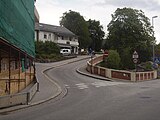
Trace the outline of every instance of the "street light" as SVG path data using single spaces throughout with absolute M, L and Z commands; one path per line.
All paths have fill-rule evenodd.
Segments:
M 153 16 L 152 19 L 152 26 L 154 30 L 154 28 L 154 18 L 157 18 L 159 16 Z M 155 56 L 154 43 L 153 44 L 153 64 L 154 62 Z M 154 31 L 153 32 L 152 36 L 153 35 L 154 38 Z

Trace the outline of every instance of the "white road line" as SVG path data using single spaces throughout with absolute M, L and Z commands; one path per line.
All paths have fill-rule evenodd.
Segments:
M 123 84 L 127 84 L 128 83 L 114 82 L 100 81 L 100 82 L 86 83 L 79 83 L 74 85 L 79 89 L 83 89 L 81 90 L 89 88 L 89 86 L 93 86 L 97 88 L 102 87 L 110 86 L 114 86 Z M 66 85 L 66 87 L 70 87 L 68 86 Z
M 65 87 L 69 89 L 71 87 L 69 85 L 65 84 Z
M 92 86 L 99 87 L 111 86 L 123 84 L 125 83 L 112 82 L 95 82 L 90 84 L 94 85 Z
M 89 86 L 84 83 L 80 83 L 75 85 L 79 88 L 77 89 L 87 89 L 88 87 Z

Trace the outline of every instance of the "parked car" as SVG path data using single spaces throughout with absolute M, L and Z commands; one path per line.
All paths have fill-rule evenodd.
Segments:
M 61 49 L 60 52 L 62 55 L 70 55 L 71 54 L 71 50 L 69 49 Z

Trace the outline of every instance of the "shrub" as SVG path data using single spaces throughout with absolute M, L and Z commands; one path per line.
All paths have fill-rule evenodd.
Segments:
M 146 62 L 145 67 L 146 70 L 152 70 L 152 63 L 150 62 Z
M 115 69 L 119 69 L 120 63 L 121 60 L 118 52 L 114 50 L 110 50 L 109 53 L 108 57 L 106 59 L 108 60 L 105 60 L 107 64 L 107 67 L 110 68 Z
M 49 41 L 44 42 L 42 41 L 37 41 L 35 42 L 36 52 L 36 58 L 41 60 L 43 61 L 47 60 L 48 61 L 55 61 L 64 59 L 62 55 L 60 53 L 60 49 L 58 45 L 57 47 L 57 44 L 53 42 Z

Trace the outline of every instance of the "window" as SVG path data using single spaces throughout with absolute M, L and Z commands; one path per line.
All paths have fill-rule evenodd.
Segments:
M 1 70 L 3 71 L 7 70 L 7 64 L 5 63 L 4 62 L 1 66 Z
M 51 39 L 51 34 L 49 34 L 48 39 Z
M 54 40 L 58 40 L 58 36 L 54 35 Z
M 16 65 L 15 62 L 16 61 L 12 61 L 10 65 L 11 70 L 15 70 L 16 68 L 16 66 L 14 65 Z
M 1 71 L 4 71 L 8 69 L 9 68 L 9 64 L 7 63 L 9 63 L 8 59 L 1 59 Z
M 45 33 L 44 35 L 44 39 L 47 39 L 47 35 Z
M 67 40 L 66 44 L 70 44 L 69 40 L 68 42 Z

